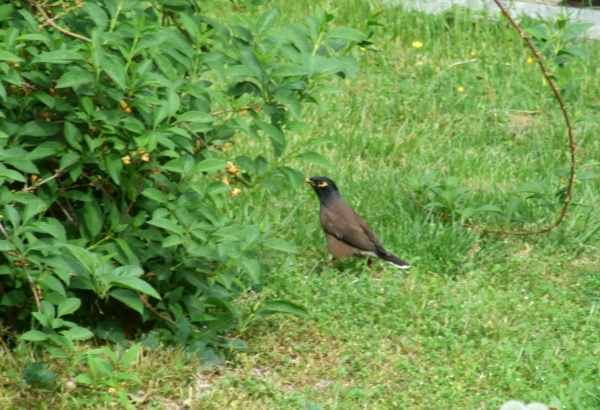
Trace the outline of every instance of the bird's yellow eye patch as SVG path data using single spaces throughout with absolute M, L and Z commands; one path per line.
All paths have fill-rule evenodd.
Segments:
M 329 184 L 325 181 L 320 181 L 322 182 L 319 182 L 317 186 L 321 188 L 327 187 L 328 185 Z

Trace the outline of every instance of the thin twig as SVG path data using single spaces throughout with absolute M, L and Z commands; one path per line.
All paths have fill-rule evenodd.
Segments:
M 56 178 L 57 178 L 63 174 L 63 171 L 55 171 L 57 172 L 53 175 L 45 179 L 40 181 L 29 187 L 25 186 L 22 191 L 26 192 L 34 190 L 40 186 Z
M 76 219 L 69 214 L 69 213 L 60 202 L 58 200 L 53 203 L 59 204 L 58 205 L 59 207 L 72 224 L 75 226 L 78 224 Z
M 222 114 L 236 111 L 238 112 L 244 110 L 244 111 L 253 110 L 258 110 L 258 111 L 262 110 L 263 105 L 261 104 L 256 104 L 252 105 L 248 105 L 240 108 L 234 109 L 233 108 L 211 112 L 210 113 L 211 116 L 221 115 Z M 277 104 L 278 106 L 281 104 Z
M 98 180 L 95 180 L 88 175 L 84 172 L 81 172 L 81 176 L 93 183 L 91 186 L 96 186 L 106 194 L 114 204 L 118 205 L 118 203 L 108 191 L 103 187 L 102 183 L 102 179 Z
M 12 241 L 9 235 L 3 225 L 1 221 L 0 222 L 0 230 L 4 235 L 8 242 L 12 242 Z
M 559 216 L 553 224 L 535 231 L 515 231 L 499 229 L 492 229 L 473 224 L 463 222 L 462 225 L 468 228 L 479 229 L 487 232 L 518 236 L 537 235 L 548 232 L 556 228 L 565 218 L 572 195 L 572 191 L 574 183 L 576 160 L 576 153 L 577 149 L 575 145 L 570 118 L 566 107 L 558 89 L 547 70 L 542 60 L 542 57 L 536 49 L 531 41 L 501 3 L 500 0 L 493 0 L 515 29 L 524 40 L 535 57 L 542 72 L 561 108 L 567 128 L 571 160 L 568 184 L 563 207 Z M 453 220 L 450 216 L 434 210 L 427 207 L 418 201 L 405 190 L 405 193 L 411 201 L 421 208 L 446 220 Z
M 34 0 L 27 0 L 30 5 L 38 10 L 43 17 L 46 22 L 53 27 L 63 33 L 69 36 L 91 43 L 91 39 L 81 35 L 74 33 L 59 26 L 55 23 L 53 19 L 50 18 L 39 4 Z
M 37 291 L 37 287 L 27 267 L 27 262 L 26 260 L 22 260 L 23 266 L 29 281 L 31 290 L 34 295 L 36 302 L 38 312 L 41 312 L 41 308 L 40 299 L 39 295 Z
M 142 185 L 143 185 L 143 182 L 141 182 L 138 184 L 136 197 L 132 200 L 130 202 L 126 210 L 121 217 L 119 223 L 122 224 L 134 205 L 137 198 L 140 194 Z M 143 177 L 146 178 L 147 174 Z
M 164 320 L 174 325 L 178 326 L 178 323 L 174 321 L 157 310 L 156 308 L 152 306 L 148 300 L 147 296 L 144 294 L 138 293 L 138 295 L 142 301 L 145 307 Z
M 197 138 L 205 148 L 211 150 L 215 150 L 215 149 L 209 146 L 200 135 L 192 131 L 188 124 L 187 123 L 183 123 L 183 126 Z

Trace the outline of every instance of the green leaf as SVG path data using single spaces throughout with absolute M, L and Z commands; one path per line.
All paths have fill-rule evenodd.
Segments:
M 272 125 L 260 120 L 256 119 L 254 121 L 262 131 L 266 133 L 271 139 L 274 147 L 276 156 L 280 156 L 285 149 L 286 145 L 286 141 L 284 135 L 281 130 Z
M 20 158 L 10 158 L 3 161 L 4 163 L 12 166 L 18 170 L 22 172 L 33 174 L 39 174 L 39 170 L 32 161 L 22 157 Z
M 341 60 L 314 55 L 306 58 L 305 65 L 308 64 L 308 68 L 311 74 L 311 76 L 315 76 L 319 75 L 323 76 L 343 71 L 346 66 L 346 64 Z
M 47 210 L 48 206 L 45 202 L 38 198 L 34 198 L 28 201 L 24 209 L 22 216 L 23 223 L 25 223 L 34 216 Z
M 54 50 L 56 51 L 42 52 L 31 61 L 32 64 L 39 63 L 62 64 L 66 64 L 70 63 L 74 61 L 84 61 L 85 59 L 82 55 L 74 51 L 70 50 Z
M 40 331 L 34 330 L 30 330 L 23 334 L 20 338 L 25 341 L 35 342 L 47 340 L 48 336 L 47 334 Z
M 61 157 L 59 166 L 59 170 L 63 170 L 71 166 L 77 162 L 78 162 L 80 158 L 79 154 L 73 151 L 70 151 Z
M 104 158 L 104 162 L 107 170 L 112 180 L 118 185 L 120 184 L 120 180 L 121 172 L 123 167 L 123 163 L 120 156 L 114 153 L 111 153 Z
M 297 65 L 288 65 L 282 66 L 277 68 L 277 69 L 272 71 L 271 77 L 282 77 L 301 76 L 308 75 L 309 71 L 305 67 Z
M 560 50 L 560 52 L 565 53 L 566 53 L 580 57 L 584 59 L 588 59 L 588 54 L 587 50 L 584 49 L 579 47 L 568 47 Z
M 256 24 L 257 30 L 257 35 L 261 35 L 271 28 L 276 22 L 278 18 L 278 13 L 277 9 L 271 9 L 262 14 L 258 19 Z
M 54 275 L 47 275 L 43 277 L 37 282 L 43 286 L 47 292 L 48 289 L 58 293 L 63 296 L 63 299 L 67 297 L 65 289 L 62 282 Z
M 155 188 L 147 188 L 142 191 L 142 195 L 154 201 L 161 203 L 168 203 L 169 201 L 166 195 L 164 194 L 159 190 Z
M 68 71 L 63 74 L 58 81 L 55 88 L 69 88 L 67 87 L 76 88 L 80 86 L 80 85 L 92 83 L 94 79 L 93 75 L 87 71 L 81 70 L 73 71 Z
M 503 210 L 497 206 L 493 205 L 485 205 L 478 208 L 477 207 L 477 212 L 491 212 L 501 214 L 501 215 L 504 214 Z
M 5 306 L 15 306 L 22 303 L 27 299 L 24 293 L 20 288 L 16 290 L 12 290 L 7 292 L 2 298 L 0 302 L 0 305 Z
M 21 62 L 24 60 L 23 59 L 16 55 L 7 51 L 1 50 L 0 51 L 0 61 L 6 61 Z
M 3 252 L 15 250 L 15 246 L 10 242 L 6 240 L 0 240 L 0 252 Z
M 90 376 L 86 374 L 79 374 L 73 378 L 73 381 L 79 384 L 90 385 L 93 383 L 93 378 Z
M 108 23 L 108 17 L 106 13 L 102 8 L 95 4 L 91 2 L 85 2 L 81 10 L 87 13 L 90 17 L 94 23 L 95 29 L 101 32 L 105 29 Z
M 360 30 L 348 27 L 337 27 L 330 30 L 326 35 L 326 39 L 340 39 L 358 42 L 362 41 L 366 38 L 366 34 L 361 31 Z
M 128 367 L 138 358 L 141 346 L 141 343 L 137 343 L 133 345 L 121 356 L 120 362 L 121 368 L 126 368 Z
M 102 60 L 102 69 L 114 82 L 121 90 L 125 90 L 127 87 L 126 71 L 125 64 L 122 59 L 117 56 L 113 54 L 107 54 Z
M 0 178 L 7 178 L 16 181 L 25 183 L 26 182 L 26 178 L 20 173 L 16 171 L 7 169 L 3 169 L 1 170 L 0 171 Z
M 65 122 L 64 127 L 64 136 L 69 145 L 77 150 L 81 150 L 81 146 L 78 140 L 81 140 L 81 136 L 77 128 L 70 122 Z
M 126 289 L 112 289 L 109 293 L 112 297 L 120 301 L 129 307 L 143 315 L 144 307 L 143 303 L 139 297 L 136 293 L 130 290 Z
M 35 250 L 57 250 L 63 247 L 64 243 L 51 238 L 43 238 L 35 241 L 28 246 L 28 251 Z
M 59 130 L 59 126 L 50 122 L 44 121 L 31 121 L 20 127 L 17 133 L 17 136 L 24 136 L 43 137 L 50 136 L 56 134 Z
M 306 318 L 310 318 L 310 315 L 306 309 L 301 306 L 288 301 L 282 300 L 275 300 L 265 304 L 257 313 L 258 317 L 273 313 L 284 313 L 293 314 L 302 317 Z
M 211 123 L 213 121 L 213 117 L 209 114 L 205 112 L 201 111 L 187 111 L 177 117 L 177 122 L 207 123 Z
M 84 213 L 84 220 L 87 227 L 92 237 L 96 237 L 101 231 L 103 226 L 104 219 L 104 215 L 99 205 L 95 200 L 91 202 L 85 202 L 83 207 Z
M 284 252 L 298 254 L 296 247 L 283 240 L 275 238 L 270 238 L 262 242 L 262 246 L 276 250 Z
M 161 218 L 153 218 L 152 220 L 148 221 L 148 224 L 155 226 L 180 235 L 183 235 L 183 229 L 178 225 L 174 222 L 170 220 Z
M 195 168 L 193 172 L 209 172 L 219 170 L 221 170 L 227 166 L 226 162 L 220 159 L 214 158 L 209 158 L 198 163 Z
M 244 269 L 247 272 L 252 284 L 256 284 L 260 283 L 260 264 L 254 259 L 242 259 L 239 263 Z
M 144 271 L 141 267 L 132 265 L 126 265 L 115 268 L 111 274 L 112 277 L 139 277 L 143 275 Z
M 78 298 L 68 298 L 59 303 L 57 310 L 57 318 L 65 315 L 70 314 L 78 310 L 81 305 L 81 300 Z
M 237 65 L 229 67 L 224 71 L 224 75 L 231 76 L 245 76 L 256 77 L 256 73 L 250 67 L 243 65 Z
M 543 40 L 548 38 L 550 34 L 549 35 L 549 30 L 547 26 L 543 24 L 541 25 L 524 28 L 523 31 L 528 34 L 540 40 Z
M 561 39 L 563 43 L 566 43 L 578 36 L 582 34 L 589 29 L 595 25 L 594 23 L 576 23 L 574 24 L 568 24 L 564 32 Z
M 164 239 L 162 243 L 162 247 L 165 248 L 175 246 L 183 243 L 183 239 L 180 237 L 176 235 L 171 235 Z
M 313 151 L 308 151 L 298 155 L 298 157 L 307 161 L 311 163 L 331 170 L 335 170 L 335 168 L 326 158 L 319 154 Z
M 577 173 L 576 178 L 577 180 L 582 181 L 590 179 L 594 179 L 600 177 L 600 172 L 594 171 L 585 171 L 587 172 L 583 172 Z
M 301 104 L 298 98 L 295 93 L 291 92 L 278 92 L 274 94 L 275 99 L 286 106 L 291 113 L 294 118 L 298 121 L 302 121 L 301 110 Z
M 117 279 L 111 280 L 110 284 L 113 286 L 117 286 L 153 296 L 157 299 L 161 300 L 161 298 L 154 288 L 151 287 L 148 283 L 141 279 L 133 277 L 120 277 Z
M 59 332 L 62 334 L 70 340 L 85 340 L 89 339 L 93 337 L 93 333 L 87 329 L 86 329 L 82 327 L 75 327 L 70 329 Z

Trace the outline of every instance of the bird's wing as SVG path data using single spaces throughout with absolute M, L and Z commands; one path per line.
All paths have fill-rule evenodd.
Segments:
M 362 251 L 373 252 L 378 253 L 383 248 L 364 220 L 355 212 L 342 199 L 334 205 L 321 210 L 321 224 L 326 233 L 334 236 L 338 239 Z
M 378 254 L 384 254 L 386 255 L 390 253 L 385 249 L 376 236 L 372 230 L 364 220 L 357 213 L 353 211 L 358 221 L 360 226 L 369 239 L 372 241 L 376 248 Z

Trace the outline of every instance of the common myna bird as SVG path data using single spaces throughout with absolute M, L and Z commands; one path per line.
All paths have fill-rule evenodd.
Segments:
M 320 221 L 327 239 L 329 252 L 337 259 L 342 260 L 354 256 L 368 256 L 380 258 L 391 263 L 401 269 L 408 269 L 410 265 L 386 250 L 368 225 L 342 198 L 335 183 L 331 179 L 324 177 L 311 177 L 304 180 L 313 187 L 320 201 Z

